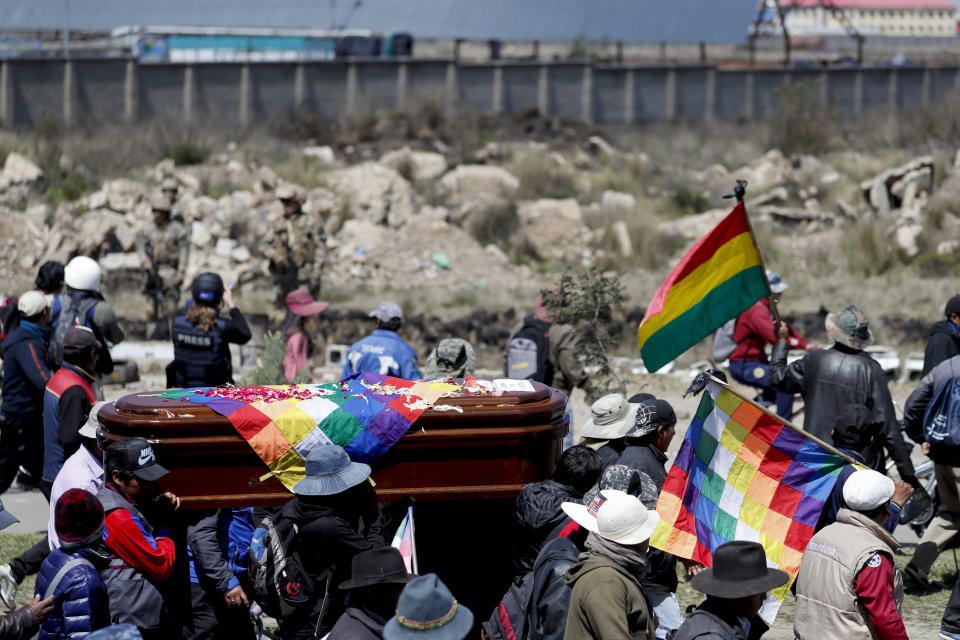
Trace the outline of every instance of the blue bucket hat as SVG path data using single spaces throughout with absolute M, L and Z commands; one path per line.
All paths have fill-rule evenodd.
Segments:
M 368 478 L 372 470 L 367 464 L 351 462 L 348 456 L 342 447 L 331 444 L 320 446 L 308 454 L 305 460 L 306 476 L 294 486 L 293 491 L 297 495 L 315 496 L 334 495 L 342 492 L 362 482 Z
M 414 579 L 405 586 L 399 598 L 395 616 L 386 623 L 383 634 L 384 640 L 463 640 L 471 630 L 474 618 L 473 613 L 466 607 L 458 603 L 444 583 L 436 575 L 431 573 Z

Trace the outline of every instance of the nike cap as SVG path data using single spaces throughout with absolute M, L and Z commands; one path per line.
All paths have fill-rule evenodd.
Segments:
M 167 475 L 169 471 L 158 463 L 154 452 L 147 440 L 139 437 L 130 437 L 117 441 L 110 445 L 106 451 L 106 468 L 129 471 L 134 474 L 137 478 L 148 481 L 156 481 Z

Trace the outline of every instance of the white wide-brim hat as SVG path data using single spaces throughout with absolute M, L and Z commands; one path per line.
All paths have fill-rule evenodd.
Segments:
M 612 542 L 624 545 L 635 545 L 648 540 L 660 522 L 660 517 L 657 512 L 646 508 L 638 498 L 618 490 L 604 490 L 599 492 L 591 505 L 586 506 L 573 503 L 564 503 L 560 506 L 568 516 L 589 531 Z
M 621 438 L 633 427 L 637 406 L 629 403 L 622 394 L 615 393 L 603 396 L 591 405 L 591 418 L 584 426 L 581 431 L 581 436 L 585 438 L 593 438 L 603 440 L 609 440 Z

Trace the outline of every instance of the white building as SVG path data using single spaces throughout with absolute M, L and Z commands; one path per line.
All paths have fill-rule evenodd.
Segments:
M 786 25 L 791 35 L 820 36 L 843 34 L 845 26 L 828 7 L 832 6 L 842 13 L 844 19 L 860 33 L 866 35 L 920 38 L 948 38 L 957 36 L 957 8 L 948 0 L 823 0 L 781 0 L 780 4 L 786 11 Z

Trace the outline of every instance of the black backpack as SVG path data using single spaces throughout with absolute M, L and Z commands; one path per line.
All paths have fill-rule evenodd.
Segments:
M 538 320 L 531 316 L 524 321 L 523 327 L 508 341 L 506 369 L 505 374 L 508 378 L 526 379 L 548 384 L 552 383 L 553 369 L 549 362 L 549 340 L 547 334 L 551 325 Z
M 532 597 L 534 581 L 532 572 L 528 572 L 513 582 L 488 621 L 481 623 L 481 637 L 485 640 L 523 640 L 527 635 L 527 617 Z
M 84 326 L 90 328 L 94 333 L 101 346 L 97 351 L 96 373 L 108 374 L 113 371 L 113 362 L 106 342 L 92 321 L 94 309 L 100 300 L 96 297 L 67 294 L 60 294 L 56 299 L 51 314 L 51 334 L 48 351 L 53 371 L 63 365 L 63 342 L 67 333 L 73 326 Z
M 254 531 L 251 544 L 248 550 L 249 576 L 253 586 L 254 596 L 268 615 L 277 618 L 287 617 L 313 600 L 315 584 L 326 580 L 324 600 L 326 600 L 333 571 L 333 566 L 315 581 L 305 570 L 296 549 L 298 530 L 297 524 L 289 521 L 279 521 L 275 524 L 271 516 L 263 518 L 258 528 Z M 320 616 L 324 615 L 326 607 L 325 601 Z

